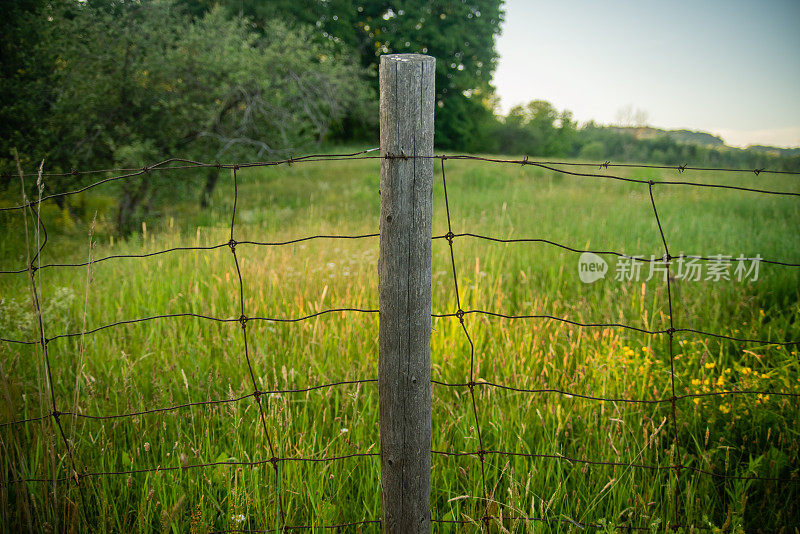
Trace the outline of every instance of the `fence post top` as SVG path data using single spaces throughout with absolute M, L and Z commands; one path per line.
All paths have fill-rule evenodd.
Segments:
M 435 58 L 432 56 L 422 54 L 412 53 L 406 53 L 402 54 L 386 54 L 379 56 L 382 63 L 385 61 L 404 62 L 420 62 L 435 61 Z

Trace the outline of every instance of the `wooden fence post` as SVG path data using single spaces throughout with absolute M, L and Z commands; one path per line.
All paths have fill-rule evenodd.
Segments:
M 381 497 L 382 529 L 384 533 L 430 533 L 430 458 L 431 440 L 430 355 L 431 318 L 431 263 L 435 61 L 433 57 L 415 54 L 382 55 L 380 63 L 380 144 L 382 156 L 392 156 L 381 160 L 380 194 L 381 198 L 379 280 L 379 405 L 381 456 Z

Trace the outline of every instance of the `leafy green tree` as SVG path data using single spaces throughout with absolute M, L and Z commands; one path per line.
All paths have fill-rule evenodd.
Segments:
M 43 153 L 38 147 L 39 141 L 46 133 L 44 124 L 53 99 L 51 86 L 49 79 L 57 52 L 50 44 L 53 36 L 53 24 L 48 22 L 63 6 L 69 4 L 70 0 L 20 0 L 12 2 L 3 2 L 3 15 L 0 19 L 0 106 L 0 169 L 7 180 L 15 166 L 12 154 L 12 149 L 17 148 L 25 166 L 30 167 L 40 160 Z
M 266 28 L 270 20 L 280 19 L 316 26 L 320 31 L 317 38 L 330 41 L 358 54 L 373 86 L 377 89 L 377 69 L 380 55 L 390 53 L 422 53 L 437 57 L 435 134 L 437 146 L 464 150 L 476 150 L 486 146 L 494 120 L 492 77 L 498 58 L 494 45 L 503 17 L 502 0 L 449 0 L 434 2 L 423 0 L 278 0 L 267 2 L 256 0 L 220 0 L 230 11 L 252 17 L 257 28 Z M 211 0 L 180 0 L 195 16 L 205 12 L 214 4 Z
M 322 140 L 349 108 L 373 97 L 366 83 L 360 82 L 360 66 L 337 52 L 332 44 L 313 39 L 313 28 L 299 26 L 291 29 L 276 21 L 267 21 L 263 35 L 255 32 L 249 20 L 232 16 L 218 7 L 193 21 L 171 1 L 120 2 L 121 1 L 68 2 L 52 21 L 52 35 L 47 44 L 54 52 L 48 82 L 53 91 L 39 142 L 46 147 L 48 166 L 55 171 L 103 165 L 137 167 L 175 155 L 195 159 L 256 158 L 286 154 Z M 145 210 L 164 188 L 150 175 L 126 183 L 120 193 L 118 226 L 121 231 L 129 230 L 137 213 Z M 207 199 L 216 184 L 217 173 L 211 172 L 204 181 L 202 199 Z M 197 180 L 180 181 L 187 191 L 198 188 Z M 71 176 L 68 183 L 54 184 L 61 190 L 75 181 Z M 170 195 L 179 192 L 170 186 Z
M 576 124 L 572 118 L 572 113 L 567 110 L 560 112 L 550 103 L 542 100 L 530 101 L 527 105 L 518 105 L 511 109 L 498 130 L 497 141 L 499 151 L 507 153 L 521 153 L 538 156 L 566 156 L 572 153 L 577 134 Z

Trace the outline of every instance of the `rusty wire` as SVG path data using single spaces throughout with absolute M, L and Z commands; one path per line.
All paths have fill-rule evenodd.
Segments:
M 529 394 L 557 394 L 591 401 L 670 405 L 673 455 L 679 455 L 677 403 L 685 399 L 729 395 L 770 395 L 798 398 L 800 393 L 777 391 L 733 389 L 681 395 L 676 394 L 674 375 L 674 335 L 681 332 L 737 342 L 781 346 L 798 345 L 800 340 L 740 338 L 676 325 L 672 314 L 672 290 L 669 272 L 672 261 L 684 257 L 671 255 L 659 215 L 653 190 L 655 186 L 687 186 L 713 188 L 772 195 L 796 196 L 800 193 L 696 182 L 643 180 L 595 172 L 574 172 L 568 167 L 597 167 L 602 171 L 615 167 L 726 172 L 745 172 L 796 175 L 800 172 L 759 169 L 736 169 L 603 163 L 599 164 L 492 158 L 466 155 L 402 156 L 372 156 L 369 150 L 344 154 L 317 154 L 275 161 L 234 164 L 206 163 L 179 158 L 172 158 L 138 169 L 109 169 L 41 174 L 45 176 L 77 176 L 118 173 L 75 190 L 53 194 L 29 201 L 23 193 L 23 203 L 0 211 L 22 210 L 32 216 L 45 239 L 24 267 L 0 271 L 4 275 L 28 273 L 39 336 L 34 340 L 0 338 L 4 342 L 37 346 L 42 351 L 51 412 L 42 416 L 0 423 L 0 428 L 50 420 L 58 430 L 65 447 L 71 471 L 70 476 L 8 480 L 0 485 L 36 482 L 77 484 L 81 495 L 81 514 L 88 525 L 81 482 L 85 478 L 163 471 L 178 471 L 215 466 L 250 466 L 270 464 L 275 471 L 276 485 L 281 488 L 279 464 L 283 462 L 328 462 L 376 456 L 380 453 L 358 453 L 320 458 L 289 457 L 281 455 L 271 440 L 261 399 L 263 395 L 300 393 L 350 384 L 374 383 L 376 379 L 346 380 L 291 389 L 259 390 L 248 346 L 247 327 L 250 321 L 299 322 L 330 313 L 378 313 L 378 309 L 334 308 L 299 317 L 270 317 L 248 316 L 244 304 L 245 289 L 236 251 L 238 246 L 283 246 L 316 239 L 366 239 L 378 237 L 376 233 L 356 235 L 319 234 L 280 242 L 237 241 L 235 235 L 238 196 L 238 170 L 247 168 L 309 162 L 357 159 L 431 158 L 440 160 L 448 233 L 431 238 L 448 242 L 456 311 L 431 315 L 436 318 L 456 317 L 469 347 L 467 382 L 431 380 L 432 384 L 452 388 L 465 388 L 469 391 L 478 449 L 470 451 L 430 451 L 436 455 L 456 457 L 469 456 L 477 458 L 481 466 L 480 484 L 484 509 L 479 520 L 448 520 L 432 518 L 432 522 L 442 524 L 479 525 L 488 530 L 491 521 L 560 522 L 583 528 L 598 525 L 563 519 L 518 516 L 492 515 L 489 508 L 494 502 L 487 489 L 486 457 L 491 455 L 523 457 L 583 464 L 625 467 L 674 473 L 675 513 L 670 528 L 704 528 L 679 524 L 679 491 L 682 472 L 688 471 L 723 480 L 763 480 L 787 484 L 800 482 L 799 478 L 785 478 L 728 475 L 681 464 L 679 458 L 668 465 L 603 461 L 560 454 L 540 454 L 489 449 L 483 445 L 475 388 L 488 387 Z M 89 414 L 59 411 L 54 391 L 47 346 L 58 339 L 89 335 L 109 328 L 161 319 L 178 319 L 186 317 L 224 323 L 239 323 L 242 333 L 245 361 L 254 391 L 234 398 L 202 401 L 116 414 Z M 608 179 L 647 185 L 652 210 L 664 249 L 661 257 L 630 256 L 617 251 L 585 250 L 544 238 L 505 239 L 468 232 L 453 233 L 444 162 L 449 159 L 533 166 L 577 177 Z M 652 330 L 624 323 L 586 323 L 548 314 L 522 315 L 462 307 L 453 243 L 462 237 L 501 243 L 542 243 L 577 253 L 589 252 L 647 262 L 664 262 L 667 270 L 666 282 L 669 329 Z M 40 255 L 47 241 L 47 233 L 36 209 L 44 201 L 81 193 L 106 183 L 133 178 L 150 172 L 200 168 L 212 167 L 232 170 L 234 192 L 229 241 L 207 246 L 174 247 L 150 253 L 111 255 L 87 262 L 41 264 Z M 614 398 L 591 395 L 554 388 L 523 388 L 486 381 L 475 376 L 475 345 L 465 322 L 471 314 L 508 320 L 550 320 L 581 328 L 621 328 L 653 336 L 668 336 L 670 372 L 670 397 L 655 399 Z M 230 249 L 238 280 L 239 316 L 226 318 L 194 313 L 164 314 L 118 321 L 82 331 L 47 336 L 39 302 L 36 274 L 40 269 L 80 267 L 121 258 L 144 258 L 184 251 L 199 252 L 225 248 Z M 270 459 L 255 461 L 229 461 L 117 471 L 88 472 L 79 470 L 60 421 L 62 416 L 100 420 L 121 419 L 194 407 L 246 401 L 251 398 L 258 405 L 260 425 L 265 433 Z M 224 530 L 216 532 L 274 532 L 320 528 L 333 530 L 363 525 L 379 525 L 381 520 L 367 520 L 323 526 L 287 525 L 281 490 L 275 503 L 282 527 L 271 530 Z M 762 262 L 787 267 L 800 267 L 800 264 L 777 259 L 758 259 Z M 684 256 L 703 261 L 736 261 L 702 256 Z M 621 530 L 650 530 L 636 525 L 619 525 Z
M 745 339 L 689 328 L 676 328 L 673 311 L 670 265 L 676 257 L 671 255 L 653 193 L 654 185 L 681 185 L 717 188 L 773 195 L 800 196 L 799 193 L 775 191 L 734 186 L 675 181 L 638 180 L 625 177 L 570 171 L 554 167 L 552 163 L 531 162 L 526 158 L 522 160 L 508 160 L 471 156 L 435 156 L 440 159 L 448 233 L 433 239 L 447 239 L 454 284 L 456 311 L 449 313 L 434 314 L 434 317 L 457 317 L 469 346 L 469 381 L 464 383 L 449 383 L 433 380 L 436 385 L 459 388 L 468 388 L 472 403 L 475 432 L 479 449 L 474 451 L 449 452 L 433 450 L 433 454 L 448 456 L 471 456 L 479 459 L 481 470 L 482 501 L 486 504 L 480 521 L 488 533 L 491 521 L 499 519 L 488 512 L 493 500 L 487 493 L 485 457 L 489 455 L 515 456 L 562 461 L 585 464 L 656 470 L 668 470 L 674 473 L 674 516 L 669 528 L 674 529 L 688 526 L 680 524 L 680 479 L 684 470 L 724 480 L 760 480 L 784 483 L 800 483 L 800 478 L 786 478 L 728 475 L 681 464 L 678 434 L 677 402 L 681 399 L 734 394 L 758 394 L 754 391 L 734 390 L 677 396 L 675 388 L 674 335 L 678 332 L 688 332 L 727 340 L 786 346 L 799 344 L 800 341 L 777 341 Z M 591 252 L 640 260 L 640 258 L 613 251 L 596 251 L 580 250 L 548 239 L 500 239 L 472 233 L 453 234 L 447 189 L 445 163 L 446 159 L 462 159 L 536 166 L 573 176 L 592 178 L 604 178 L 647 185 L 652 211 L 664 249 L 663 256 L 648 261 L 664 262 L 666 266 L 667 311 L 669 319 L 669 328 L 662 330 L 649 330 L 628 324 L 614 323 L 589 324 L 551 315 L 513 315 L 482 310 L 463 310 L 459 294 L 456 263 L 453 251 L 453 241 L 458 237 L 470 237 L 503 243 L 540 242 L 578 253 Z M 475 347 L 465 323 L 465 317 L 471 313 L 510 319 L 543 319 L 557 321 L 581 328 L 595 327 L 627 329 L 650 335 L 668 335 L 671 397 L 663 399 L 624 399 L 585 395 L 556 389 L 527 389 L 475 380 L 474 367 Z M 666 466 L 624 462 L 614 462 L 571 457 L 563 454 L 540 454 L 484 449 L 474 391 L 477 386 L 487 386 L 525 393 L 554 393 L 582 398 L 590 401 L 643 403 L 648 404 L 669 403 L 671 410 L 672 441 L 671 464 Z M 768 259 L 767 263 L 800 268 L 798 264 Z M 627 525 L 616 527 L 621 530 L 649 530 L 648 528 Z M 778 392 L 783 396 L 798 398 L 800 393 Z M 639 165 L 620 165 L 629 167 L 664 168 L 670 167 Z M 468 524 L 478 522 L 454 520 L 445 523 Z M 713 169 L 690 168 L 684 165 L 677 171 Z M 590 525 L 565 520 L 580 528 Z M 535 521 L 548 521 L 543 518 L 524 518 Z M 599 167 L 606 170 L 611 165 L 607 162 Z M 696 259 L 711 260 L 701 256 L 691 256 Z M 764 169 L 755 169 L 757 177 Z

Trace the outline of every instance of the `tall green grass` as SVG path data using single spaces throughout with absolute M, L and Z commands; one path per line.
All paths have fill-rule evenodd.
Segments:
M 464 525 L 435 524 L 436 532 L 477 532 L 488 509 L 493 531 L 534 532 L 601 530 L 628 524 L 662 530 L 678 513 L 679 523 L 732 531 L 792 532 L 800 522 L 799 404 L 796 397 L 746 395 L 687 398 L 676 402 L 677 428 L 672 423 L 671 403 L 601 402 L 553 392 L 530 393 L 476 385 L 477 423 L 468 388 L 432 385 L 433 450 L 445 452 L 477 452 L 477 424 L 485 449 L 543 456 L 485 455 L 486 498 L 478 456 L 432 456 L 432 512 L 435 519 L 469 521 Z M 64 531 L 93 529 L 102 532 L 173 532 L 280 528 L 279 498 L 289 525 L 327 525 L 380 518 L 379 458 L 371 455 L 317 463 L 286 461 L 248 466 L 191 467 L 209 462 L 263 462 L 272 458 L 253 398 L 108 420 L 60 418 L 80 472 L 111 472 L 181 466 L 186 469 L 86 477 L 76 484 L 36 482 L 0 486 L 4 530 Z M 201 401 L 233 398 L 253 393 L 239 324 L 180 317 L 123 325 L 47 344 L 59 411 L 112 415 Z M 503 238 L 542 238 L 574 247 L 662 257 L 664 249 L 646 185 L 566 175 L 537 168 L 452 160 L 445 163 L 453 230 Z M 507 319 L 468 313 L 464 323 L 473 341 L 475 379 L 525 389 L 551 389 L 606 398 L 665 399 L 672 396 L 668 337 L 614 327 L 579 327 L 548 319 Z M 495 243 L 459 236 L 453 243 L 462 307 L 514 315 L 550 315 L 584 323 L 623 323 L 650 331 L 670 328 L 666 286 L 662 279 L 618 281 L 612 256 L 606 278 L 588 285 L 578 278 L 578 254 L 544 243 Z M 92 329 L 107 323 L 156 315 L 189 312 L 228 318 L 239 317 L 239 284 L 230 248 L 209 251 L 177 251 L 144 259 L 115 259 L 80 268 L 48 268 L 37 271 L 46 336 Z M 359 160 L 240 170 L 235 239 L 277 242 L 318 234 L 365 234 L 378 232 L 379 162 Z M 377 238 L 353 240 L 319 239 L 282 246 L 237 245 L 248 317 L 294 318 L 333 308 L 377 309 Z M 800 264 L 800 205 L 795 198 L 677 185 L 654 185 L 654 198 L 671 254 L 756 256 Z M 249 354 L 260 390 L 282 390 L 377 377 L 377 314 L 337 312 L 294 323 L 251 321 L 247 325 Z M 217 245 L 229 239 L 234 184 L 227 175 L 205 211 L 179 200 L 143 223 L 142 232 L 120 242 L 109 233 L 112 202 L 101 187 L 74 200 L 96 215 L 90 240 L 90 221 L 77 222 L 50 202 L 41 207 L 49 237 L 41 262 L 80 262 L 115 254 L 141 254 L 178 246 Z M 736 337 L 788 341 L 800 341 L 800 269 L 761 263 L 757 281 L 672 281 L 674 325 Z M 281 458 L 324 458 L 379 452 L 377 384 L 370 382 L 263 396 L 262 400 L 274 453 Z M 736 388 L 799 393 L 798 346 L 735 342 L 691 333 L 675 334 L 674 379 L 676 395 Z M 2 479 L 70 477 L 64 444 L 51 419 L 0 428 Z M 37 347 L 2 343 L 2 422 L 45 415 L 50 411 L 41 351 Z M 471 350 L 456 317 L 432 318 L 432 378 L 445 383 L 469 381 Z M 2 276 L 1 337 L 34 340 L 38 335 L 26 274 Z M 433 313 L 454 313 L 456 308 L 448 241 L 438 238 L 433 245 Z M 799 192 L 800 185 L 793 176 L 685 173 L 679 179 Z M 4 214 L 0 268 L 23 268 L 27 258 L 22 215 Z M 440 166 L 437 161 L 434 192 L 434 236 L 447 233 Z M 721 479 L 667 466 L 679 464 L 727 475 L 791 478 L 796 482 Z M 679 178 L 673 172 L 633 169 L 612 174 L 655 180 Z M 602 462 L 659 466 L 655 469 L 575 462 L 558 456 Z M 166 184 L 192 170 L 159 174 Z M 27 221 L 31 242 L 36 238 L 32 219 Z M 3 204 L 19 202 L 8 193 Z

